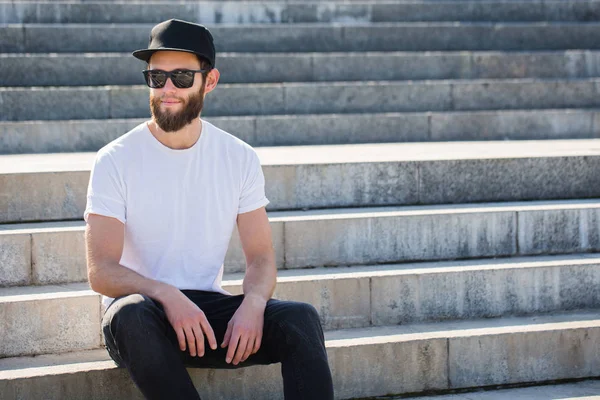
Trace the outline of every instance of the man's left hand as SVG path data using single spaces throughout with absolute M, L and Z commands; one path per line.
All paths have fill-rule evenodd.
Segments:
M 246 360 L 251 354 L 255 354 L 260 349 L 263 330 L 264 318 L 264 312 L 266 305 L 266 301 L 259 296 L 246 296 L 228 324 L 228 325 L 221 348 L 229 347 L 226 356 L 226 362 L 235 365 Z

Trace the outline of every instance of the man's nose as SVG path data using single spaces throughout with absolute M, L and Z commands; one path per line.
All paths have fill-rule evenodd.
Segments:
M 177 88 L 173 83 L 171 79 L 171 77 L 167 77 L 165 84 L 165 85 L 162 89 L 166 91 L 172 91 L 177 89 Z

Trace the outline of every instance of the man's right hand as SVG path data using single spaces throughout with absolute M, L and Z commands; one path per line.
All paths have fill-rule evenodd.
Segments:
M 187 346 L 192 357 L 197 356 L 201 357 L 205 354 L 204 343 L 205 334 L 212 350 L 217 349 L 217 342 L 213 330 L 208 321 L 203 311 L 195 304 L 184 295 L 181 291 L 174 287 L 168 286 L 163 293 L 160 300 L 162 304 L 168 319 L 176 333 L 181 351 L 185 351 Z

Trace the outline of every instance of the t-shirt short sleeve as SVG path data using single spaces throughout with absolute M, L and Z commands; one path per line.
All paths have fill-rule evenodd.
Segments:
M 243 182 L 238 209 L 238 214 L 249 212 L 265 206 L 270 203 L 265 194 L 265 180 L 258 156 L 254 150 L 252 150 L 247 167 L 245 169 Z
M 124 224 L 126 221 L 126 207 L 123 183 L 121 179 L 115 164 L 109 153 L 100 151 L 97 155 L 95 162 L 91 172 L 90 177 L 87 194 L 87 202 L 83 217 L 86 222 L 90 213 L 116 218 Z

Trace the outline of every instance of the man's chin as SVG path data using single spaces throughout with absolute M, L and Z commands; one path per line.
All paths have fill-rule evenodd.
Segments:
M 170 122 L 165 121 L 161 118 L 155 118 L 155 121 L 159 128 L 165 132 L 169 133 L 178 131 L 186 127 L 191 124 L 194 120 L 189 121 L 189 122 L 180 121 L 174 122 L 176 121 L 168 121 Z

